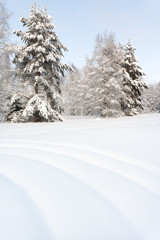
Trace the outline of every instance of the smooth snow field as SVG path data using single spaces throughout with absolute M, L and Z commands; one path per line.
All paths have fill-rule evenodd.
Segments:
M 160 114 L 150 114 L 115 119 L 83 118 L 66 120 L 65 122 L 51 123 L 0 124 L 0 240 L 160 240 Z

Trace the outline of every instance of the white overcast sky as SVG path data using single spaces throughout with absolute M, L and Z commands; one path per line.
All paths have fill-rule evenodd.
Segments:
M 53 18 L 53 22 L 56 28 L 55 30 L 62 43 L 66 45 L 69 51 L 65 56 L 66 63 L 73 63 L 78 67 L 84 67 L 86 56 L 91 56 L 94 46 L 95 38 L 98 33 L 102 33 L 105 31 L 114 33 L 117 42 L 124 44 L 130 39 L 136 50 L 135 54 L 139 61 L 139 64 L 143 69 L 146 74 L 146 80 L 148 83 L 152 83 L 160 81 L 160 63 L 159 59 L 160 51 L 160 0 L 77 0 L 40 0 L 35 2 L 37 2 L 43 10 L 43 6 L 47 6 L 48 12 Z M 23 29 L 22 25 L 18 20 L 23 16 L 28 17 L 30 8 L 34 1 L 28 0 L 7 0 L 6 3 L 8 10 L 12 12 L 12 16 L 10 22 L 11 31 L 21 29 Z M 12 41 L 20 42 L 18 38 L 11 36 Z

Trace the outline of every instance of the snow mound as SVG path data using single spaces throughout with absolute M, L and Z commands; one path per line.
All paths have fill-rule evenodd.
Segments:
M 56 121 L 62 120 L 62 119 L 58 113 L 54 110 L 51 107 L 51 106 L 48 101 L 42 99 L 37 95 L 39 94 L 35 94 L 28 102 L 26 107 L 23 112 L 23 115 L 24 119 L 28 119 L 34 117 L 37 113 L 38 115 L 38 122 L 40 116 L 43 120 L 42 121 Z
M 52 123 L 40 123 L 12 124 L 5 123 L 0 125 L 0 239 L 7 240 L 83 240 L 121 240 L 160 240 L 160 154 L 159 150 L 160 128 L 160 114 L 135 116 L 130 118 L 125 117 L 117 119 L 102 119 L 98 122 L 96 118 L 82 119 Z

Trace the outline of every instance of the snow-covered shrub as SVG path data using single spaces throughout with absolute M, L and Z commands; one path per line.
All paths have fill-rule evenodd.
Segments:
M 41 122 L 48 121 L 50 122 L 55 121 L 62 121 L 62 117 L 54 110 L 52 108 L 50 104 L 46 101 L 41 99 L 38 95 L 34 95 L 28 102 L 26 107 L 23 112 L 23 117 L 28 121 L 36 122 L 43 121 Z

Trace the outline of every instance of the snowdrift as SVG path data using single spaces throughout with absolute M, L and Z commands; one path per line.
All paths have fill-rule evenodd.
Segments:
M 160 114 L 153 114 L 115 119 L 88 119 L 68 120 L 62 123 L 0 124 L 0 240 L 6 240 L 156 240 L 160 239 L 160 152 L 159 148 L 160 130 Z

